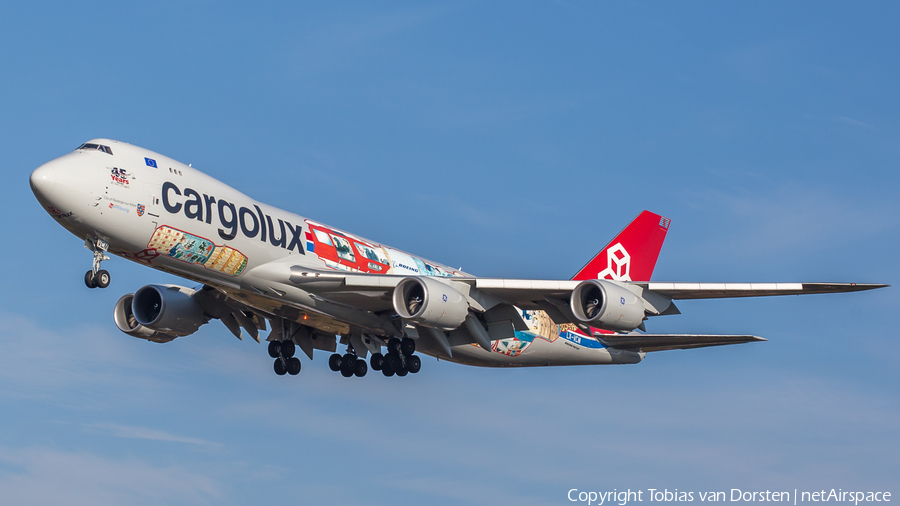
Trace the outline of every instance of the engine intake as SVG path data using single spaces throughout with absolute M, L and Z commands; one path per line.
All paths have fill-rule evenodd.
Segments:
M 617 284 L 604 280 L 587 280 L 577 285 L 571 294 L 570 305 L 573 313 L 577 319 L 586 324 L 599 328 L 616 331 L 632 331 L 642 323 L 645 314 L 643 300 L 627 289 Z
M 195 291 L 191 289 L 174 285 L 146 285 L 135 292 L 131 304 L 131 312 L 136 323 L 150 330 L 176 336 L 183 336 L 191 334 L 210 319 L 204 312 L 203 308 L 193 297 Z
M 419 325 L 444 330 L 453 330 L 463 324 L 468 313 L 469 305 L 465 297 L 449 285 L 427 277 L 409 277 L 400 281 L 393 292 L 393 305 L 398 315 Z
M 126 294 L 119 299 L 116 304 L 114 310 L 114 320 L 117 327 L 123 332 L 131 336 L 155 342 L 162 343 L 168 342 L 174 340 L 177 336 L 163 333 L 152 330 L 138 323 L 134 316 L 132 309 L 132 302 L 135 294 Z

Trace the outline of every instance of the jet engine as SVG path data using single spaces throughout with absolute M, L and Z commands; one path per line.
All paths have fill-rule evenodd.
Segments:
M 463 324 L 468 313 L 469 305 L 465 297 L 452 287 L 446 284 L 427 277 L 409 277 L 400 281 L 393 292 L 393 305 L 398 315 L 419 325 L 444 330 L 453 330 Z
M 114 320 L 117 327 L 123 332 L 129 335 L 154 342 L 163 343 L 168 342 L 176 338 L 177 336 L 166 334 L 152 330 L 141 325 L 135 318 L 132 309 L 132 304 L 134 293 L 122 296 L 117 302 L 114 309 Z
M 156 342 L 168 342 L 178 337 L 191 334 L 211 318 L 204 313 L 202 306 L 193 298 L 195 291 L 191 289 L 174 285 L 146 285 L 133 294 L 128 294 L 119 299 L 114 310 L 114 319 L 118 328 L 126 334 Z
M 645 314 L 643 300 L 627 289 L 617 284 L 603 280 L 586 280 L 577 285 L 571 294 L 570 305 L 573 313 L 577 319 L 586 324 L 599 328 L 616 331 L 631 331 L 641 325 Z

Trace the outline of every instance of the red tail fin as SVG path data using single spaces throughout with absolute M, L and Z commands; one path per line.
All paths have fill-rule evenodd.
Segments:
M 638 216 L 572 278 L 573 280 L 604 279 L 623 281 L 649 281 L 656 263 L 671 220 L 645 210 Z

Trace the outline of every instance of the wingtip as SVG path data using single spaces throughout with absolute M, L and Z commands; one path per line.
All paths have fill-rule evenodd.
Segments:
M 855 283 L 851 283 L 851 286 L 855 286 L 860 290 L 865 290 L 878 289 L 892 286 L 888 284 L 875 284 Z

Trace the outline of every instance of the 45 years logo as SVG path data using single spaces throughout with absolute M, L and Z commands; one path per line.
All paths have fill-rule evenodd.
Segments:
M 111 170 L 111 176 L 113 183 L 127 188 L 130 184 L 129 175 L 124 169 L 113 167 Z

